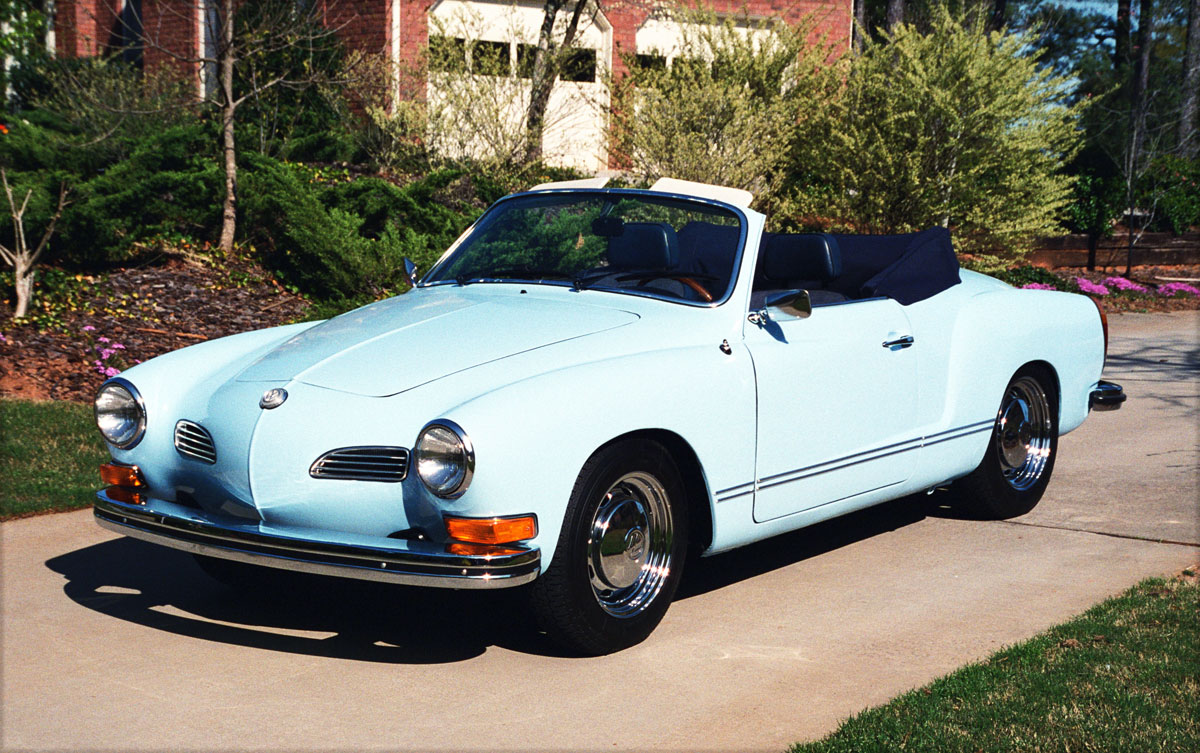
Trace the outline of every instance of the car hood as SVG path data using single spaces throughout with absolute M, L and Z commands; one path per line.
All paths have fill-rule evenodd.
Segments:
M 530 295 L 498 297 L 435 288 L 418 290 L 347 313 L 297 334 L 255 361 L 236 377 L 241 382 L 284 382 L 296 380 L 316 386 L 367 396 L 390 396 L 457 372 L 516 354 L 632 323 L 639 318 L 636 313 L 608 307 L 543 299 Z

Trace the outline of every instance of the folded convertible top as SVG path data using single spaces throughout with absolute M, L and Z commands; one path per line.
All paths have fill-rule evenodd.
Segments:
M 905 306 L 928 298 L 960 283 L 959 266 L 948 230 L 942 227 L 933 227 L 921 232 L 897 235 L 862 235 L 834 234 L 841 251 L 843 270 L 836 283 L 838 289 L 855 291 L 859 297 L 889 297 Z

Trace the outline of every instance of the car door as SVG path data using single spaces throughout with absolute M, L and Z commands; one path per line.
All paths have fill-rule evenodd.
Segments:
M 816 307 L 809 318 L 789 318 L 775 311 L 766 322 L 746 322 L 745 340 L 754 363 L 757 392 L 757 436 L 754 517 L 758 523 L 902 483 L 908 478 L 921 443 L 914 430 L 919 395 L 916 377 L 920 343 L 914 341 L 905 309 L 892 299 L 876 299 Z

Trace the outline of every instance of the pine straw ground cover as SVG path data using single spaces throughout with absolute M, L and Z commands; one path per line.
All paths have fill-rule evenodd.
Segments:
M 51 268 L 40 269 L 29 318 L 16 325 L 11 318 L 11 300 L 0 305 L 0 395 L 31 400 L 65 400 L 90 403 L 98 386 L 106 378 L 149 358 L 209 339 L 304 319 L 309 302 L 285 290 L 274 278 L 245 258 L 222 260 L 209 256 L 173 255 L 157 266 L 119 269 L 97 276 L 75 275 Z
M 1171 579 L 1151 579 L 1030 640 L 1004 650 L 978 664 L 969 665 L 922 688 L 850 718 L 831 736 L 819 742 L 794 745 L 790 753 L 864 753 L 891 751 L 942 753 L 1036 753 L 1043 751 L 1188 752 L 1200 750 L 1200 588 L 1194 567 Z

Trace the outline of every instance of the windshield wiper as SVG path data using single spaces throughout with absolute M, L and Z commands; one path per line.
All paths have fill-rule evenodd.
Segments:
M 585 274 L 576 275 L 573 280 L 573 287 L 576 291 L 585 289 L 595 282 L 616 273 L 616 270 L 604 270 L 600 271 L 596 271 Z

